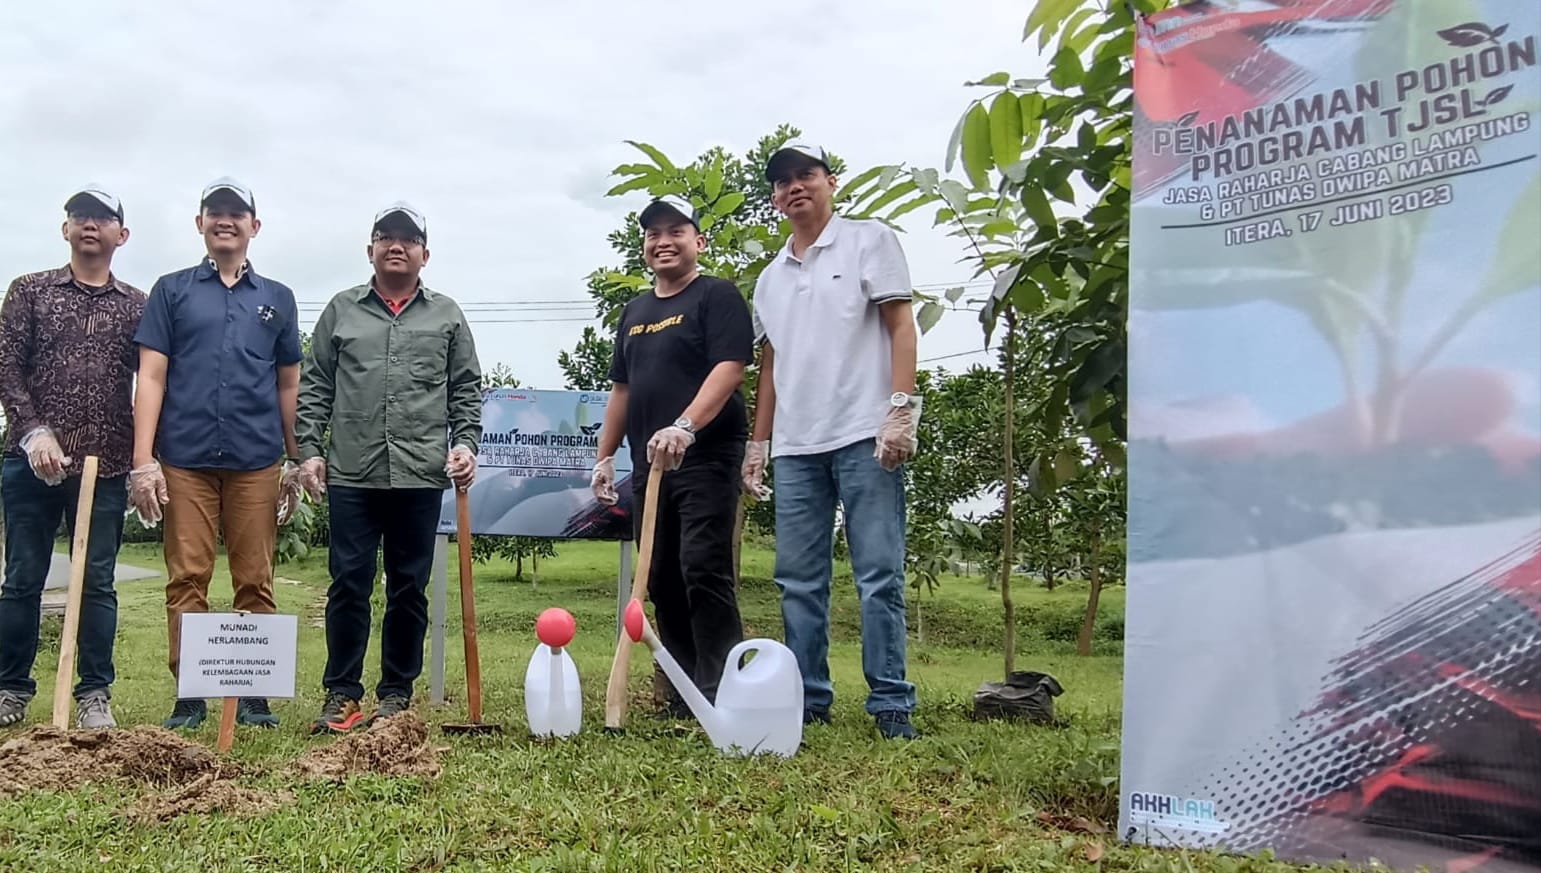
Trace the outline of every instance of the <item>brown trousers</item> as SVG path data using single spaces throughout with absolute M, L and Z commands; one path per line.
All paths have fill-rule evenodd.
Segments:
M 276 611 L 273 590 L 273 555 L 276 542 L 280 466 L 255 471 L 191 470 L 162 465 L 169 499 L 164 511 L 164 551 L 169 581 L 166 590 L 170 670 L 176 677 L 179 664 L 181 615 L 209 611 L 208 591 L 216 559 L 216 531 L 223 534 L 233 586 L 233 610 L 267 615 Z

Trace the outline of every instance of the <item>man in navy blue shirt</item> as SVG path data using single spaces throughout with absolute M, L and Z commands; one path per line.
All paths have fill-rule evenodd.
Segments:
M 299 496 L 299 467 L 284 460 L 298 455 L 294 432 L 301 360 L 297 305 L 291 288 L 256 273 L 247 258 L 248 246 L 260 229 L 251 192 L 235 180 L 221 178 L 204 189 L 196 224 L 206 243 L 206 257 L 195 266 L 160 277 L 153 286 L 135 339 L 140 350 L 130 502 L 150 525 L 164 517 L 170 669 L 177 675 L 182 614 L 209 611 L 208 590 L 216 558 L 216 533 L 223 533 L 232 579 L 235 611 L 273 613 L 272 564 L 277 528 Z M 205 700 L 178 700 L 164 727 L 193 729 L 207 717 Z M 279 724 L 263 698 L 242 698 L 238 704 L 238 723 L 268 727 Z

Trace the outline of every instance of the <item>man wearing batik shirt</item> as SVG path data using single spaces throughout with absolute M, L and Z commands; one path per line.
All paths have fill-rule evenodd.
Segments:
M 181 615 L 209 611 L 208 590 L 216 559 L 216 534 L 223 534 L 237 611 L 264 614 L 275 612 L 272 572 L 277 529 L 299 497 L 299 465 L 280 461 L 298 456 L 294 433 L 301 356 L 296 299 L 290 288 L 256 272 L 247 258 L 250 243 L 261 227 L 250 190 L 226 177 L 209 185 L 202 194 L 196 224 L 205 241 L 206 256 L 198 265 L 161 277 L 152 288 L 135 341 L 141 346 L 130 497 L 140 515 L 153 524 L 164 514 L 170 668 L 178 672 Z M 178 699 L 165 728 L 197 728 L 207 715 L 203 699 Z M 237 723 L 271 728 L 279 723 L 263 698 L 240 698 Z
M 147 296 L 111 273 L 112 255 L 130 238 L 119 199 L 91 184 L 67 199 L 62 233 L 72 252 L 67 267 L 20 276 L 10 286 L 0 310 L 0 394 L 7 425 L 0 481 L 5 519 L 6 555 L 3 587 L 0 591 L 0 727 L 21 723 L 37 686 L 31 675 L 38 645 L 41 596 L 51 564 L 55 537 L 62 515 L 73 536 L 85 457 L 98 457 L 78 630 L 77 728 L 100 729 L 116 726 L 109 705 L 117 615 L 115 568 L 120 543 L 132 444 L 132 392 L 137 353 L 132 340 Z

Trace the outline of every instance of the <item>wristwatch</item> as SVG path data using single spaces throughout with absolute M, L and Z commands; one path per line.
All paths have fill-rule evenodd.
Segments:
M 689 433 L 694 433 L 694 428 L 693 424 L 689 418 L 682 415 L 673 422 L 673 426 L 681 429 Z
M 912 407 L 916 405 L 916 398 L 912 395 L 902 392 L 894 392 L 890 398 L 890 403 L 893 408 L 901 408 Z

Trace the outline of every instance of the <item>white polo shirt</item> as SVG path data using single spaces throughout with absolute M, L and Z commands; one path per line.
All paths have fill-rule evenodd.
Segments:
M 753 300 L 756 338 L 768 340 L 774 351 L 773 375 L 776 397 L 771 456 L 823 453 L 875 437 L 889 413 L 892 390 L 891 341 L 878 307 L 885 302 L 912 299 L 912 288 L 906 260 L 894 230 L 875 220 L 852 220 L 835 215 L 800 260 L 792 255 L 791 240 L 759 276 Z

